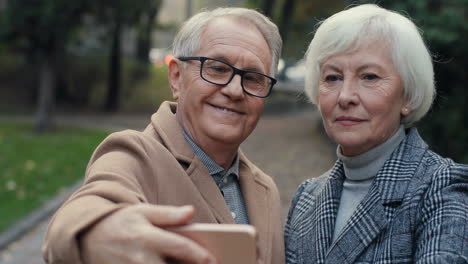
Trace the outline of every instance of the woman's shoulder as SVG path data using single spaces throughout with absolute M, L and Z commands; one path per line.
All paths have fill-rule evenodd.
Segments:
M 435 193 L 439 193 L 443 196 L 451 196 L 455 192 L 457 193 L 463 190 L 463 192 L 468 192 L 468 165 L 457 163 L 451 159 L 443 157 L 436 153 L 430 150 L 428 150 L 425 154 L 422 160 L 422 165 L 419 171 L 421 173 L 413 179 L 420 183 L 416 184 L 413 181 L 413 186 L 417 185 L 416 189 L 425 189 L 426 196 L 431 196 Z
M 326 183 L 329 179 L 331 171 L 331 169 L 321 175 L 317 177 L 310 178 L 306 180 L 299 186 L 297 191 L 295 192 L 298 193 L 308 193 L 310 194 L 315 192 L 322 188 Z
M 468 177 L 468 165 L 455 162 L 450 158 L 443 157 L 440 155 L 430 150 L 428 150 L 424 156 L 423 159 L 424 166 L 426 167 L 426 174 L 430 174 L 433 175 L 433 180 L 442 177 L 450 177 L 455 176 L 460 174 L 464 175 Z
M 303 183 L 299 185 L 292 199 L 292 203 L 291 205 L 292 207 L 296 205 L 300 199 L 301 200 L 311 201 L 311 196 L 315 196 L 321 192 L 328 181 L 330 177 L 330 175 L 331 169 L 317 177 L 307 179 Z

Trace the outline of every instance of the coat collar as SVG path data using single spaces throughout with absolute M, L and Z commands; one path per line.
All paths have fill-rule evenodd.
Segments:
M 162 143 L 181 164 L 185 164 L 187 173 L 197 187 L 206 202 L 210 207 L 218 223 L 235 223 L 223 197 L 219 191 L 213 191 L 218 189 L 217 185 L 202 162 L 197 158 L 192 149 L 183 136 L 182 128 L 177 121 L 176 117 L 177 103 L 165 101 L 158 110 L 152 117 L 152 126 L 160 138 Z M 258 176 L 256 172 L 258 169 L 247 159 L 243 153 L 239 149 L 239 176 L 242 193 L 246 203 L 250 224 L 256 226 L 258 233 L 262 234 L 267 233 L 269 227 L 265 224 L 265 220 L 269 219 L 269 215 L 271 206 L 267 205 L 272 201 L 267 201 L 268 193 L 270 191 L 268 183 L 264 182 L 262 178 Z
M 195 156 L 194 152 L 190 146 L 186 141 L 183 135 L 182 129 L 176 118 L 177 103 L 166 101 L 161 104 L 161 105 L 157 112 L 151 116 L 151 124 L 162 141 L 163 145 L 170 151 L 175 158 L 181 162 L 187 163 L 191 163 Z
M 320 195 L 316 203 L 316 210 L 315 214 L 320 217 L 316 220 L 315 228 L 322 228 L 316 232 L 320 236 L 314 238 L 317 242 L 315 249 L 318 263 L 354 263 L 359 256 L 377 237 L 386 227 L 391 220 L 396 209 L 400 205 L 407 190 L 411 178 L 415 175 L 427 147 L 415 128 L 408 130 L 406 138 L 404 139 L 379 171 L 368 193 L 351 217 L 336 240 L 332 243 L 333 234 L 344 178 L 343 165 L 341 161 L 337 161 L 330 173 L 329 180 Z

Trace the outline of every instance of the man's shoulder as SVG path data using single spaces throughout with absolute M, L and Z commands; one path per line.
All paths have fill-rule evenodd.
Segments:
M 152 145 L 155 143 L 160 141 L 154 132 L 147 129 L 141 131 L 133 130 L 129 129 L 117 132 L 114 132 L 107 136 L 102 143 L 109 144 L 124 144 L 144 147 L 144 146 L 148 145 Z
M 159 151 L 159 152 L 165 148 L 161 143 L 157 136 L 147 132 L 146 130 L 142 132 L 143 131 L 129 130 L 131 129 L 110 133 L 99 145 L 95 150 L 93 154 L 92 161 L 99 157 L 108 153 L 117 152 L 125 153 L 130 154 L 143 155 L 147 155 L 152 152 Z

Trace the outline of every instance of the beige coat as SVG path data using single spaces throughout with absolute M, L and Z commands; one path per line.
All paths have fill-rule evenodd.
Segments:
M 77 237 L 81 232 L 112 212 L 131 204 L 142 203 L 169 205 L 184 205 L 191 204 L 196 208 L 193 222 L 216 223 L 235 223 L 217 186 L 205 167 L 195 155 L 185 140 L 175 116 L 177 104 L 165 102 L 151 118 L 151 122 L 143 132 L 129 130 L 111 134 L 95 151 L 87 167 L 85 183 L 55 214 L 49 226 L 43 246 L 44 257 L 48 263 L 59 263 L 76 264 L 81 263 Z M 250 223 L 256 227 L 259 236 L 261 256 L 265 263 L 284 264 L 284 249 L 279 196 L 277 188 L 272 179 L 255 166 L 240 152 L 240 185 L 247 207 Z

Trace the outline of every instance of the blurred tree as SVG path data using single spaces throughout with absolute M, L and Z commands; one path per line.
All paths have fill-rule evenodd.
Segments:
M 0 39 L 7 41 L 22 51 L 26 58 L 30 63 L 32 69 L 36 71 L 38 75 L 36 123 L 35 128 L 39 133 L 48 129 L 51 123 L 55 97 L 55 87 L 59 78 L 57 73 L 64 57 L 65 45 L 79 24 L 88 4 L 88 0 L 76 1 L 44 0 L 24 0 L 20 1 L 8 0 L 2 21 L 3 25 L 0 31 Z
M 261 9 L 266 16 L 271 18 L 273 14 L 274 9 L 276 1 L 277 0 L 263 0 L 263 2 L 261 8 Z
M 345 4 L 342 0 L 286 0 L 276 1 L 276 5 L 272 6 L 272 3 L 268 4 L 269 0 L 248 0 L 248 7 L 260 8 L 266 13 L 268 8 L 273 8 L 273 11 L 269 11 L 274 22 L 278 25 L 283 41 L 282 57 L 285 62 L 285 67 L 277 76 L 284 80 L 286 68 L 302 58 L 310 41 L 313 36 L 312 32 L 314 31 L 316 23 L 322 19 L 327 17 L 337 11 L 342 10 Z
M 160 0 L 142 0 L 138 1 L 130 0 L 95 0 L 96 13 L 101 22 L 109 27 L 111 34 L 111 47 L 110 54 L 108 84 L 106 100 L 104 107 L 105 111 L 117 111 L 120 105 L 119 101 L 121 89 L 121 68 L 122 52 L 121 48 L 122 44 L 122 35 L 124 27 L 128 27 L 135 26 L 141 23 L 142 16 L 147 16 L 147 21 L 146 30 L 151 30 L 145 33 L 142 39 L 146 39 L 142 45 L 147 47 L 141 47 L 144 49 L 149 49 L 150 34 L 154 19 L 159 9 L 160 4 Z M 147 52 L 146 57 L 148 56 Z
M 137 58 L 141 63 L 146 64 L 150 61 L 148 57 L 151 47 L 152 41 L 151 35 L 156 21 L 155 19 L 161 6 L 162 0 L 155 0 L 151 1 L 146 1 L 147 7 L 143 9 L 143 13 L 140 19 L 138 27 L 137 48 Z

